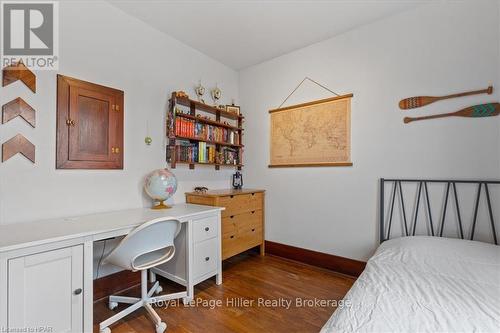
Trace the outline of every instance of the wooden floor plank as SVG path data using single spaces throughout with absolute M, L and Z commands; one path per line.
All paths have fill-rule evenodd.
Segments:
M 296 298 L 314 301 L 314 299 L 341 300 L 354 282 L 355 278 L 312 266 L 272 256 L 262 257 L 252 252 L 248 252 L 224 261 L 223 284 L 217 287 L 213 278 L 196 286 L 195 290 L 196 300 L 208 302 L 222 301 L 222 306 L 211 309 L 202 305 L 185 307 L 181 302 L 173 302 L 163 307 L 155 307 L 158 314 L 168 325 L 167 333 L 238 332 L 244 333 L 265 332 L 289 333 L 294 332 L 318 332 L 336 308 L 332 306 L 324 307 L 313 306 L 301 307 L 295 306 Z M 137 333 L 154 332 L 154 326 L 142 308 L 111 327 L 113 333 Z M 111 316 L 118 310 L 124 309 L 126 305 L 120 305 L 116 311 L 110 311 L 107 307 L 107 300 L 94 303 L 94 332 L 99 333 L 98 323 Z M 160 282 L 165 293 L 181 291 L 183 287 L 161 278 Z M 278 306 L 264 306 L 258 303 L 259 299 L 277 302 L 292 301 L 290 309 Z M 122 294 L 137 297 L 140 293 L 140 287 L 135 287 Z M 244 300 L 253 301 L 252 306 L 237 305 L 231 306 L 231 301 L 240 302 Z

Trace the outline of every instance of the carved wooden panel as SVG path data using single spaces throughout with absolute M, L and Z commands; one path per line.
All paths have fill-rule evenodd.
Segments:
M 36 94 L 36 77 L 34 73 L 30 70 L 20 61 L 16 65 L 8 66 L 3 69 L 3 79 L 2 83 L 4 87 L 18 80 L 20 80 L 30 89 Z
M 3 105 L 2 110 L 2 122 L 3 124 L 19 116 L 32 126 L 34 128 L 36 124 L 36 117 L 35 110 L 26 102 L 21 98 L 19 97 Z
M 6 161 L 18 153 L 20 153 L 30 160 L 35 164 L 35 146 L 21 134 L 18 134 L 2 144 L 2 162 Z

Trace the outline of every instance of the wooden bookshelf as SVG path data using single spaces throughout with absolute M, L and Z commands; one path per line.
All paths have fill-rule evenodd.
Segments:
M 237 127 L 226 124 L 225 123 L 212 120 L 196 116 L 192 116 L 189 114 L 177 113 L 176 116 L 188 119 L 197 121 L 198 122 L 206 124 L 225 128 L 230 129 L 235 131 L 244 130 L 241 128 Z
M 217 171 L 221 167 L 233 167 L 241 170 L 243 166 L 242 159 L 244 145 L 242 143 L 243 130 L 242 126 L 244 118 L 241 114 L 236 114 L 184 97 L 178 97 L 174 91 L 169 101 L 169 107 L 167 121 L 167 135 L 169 142 L 167 149 L 167 160 L 171 168 L 176 168 L 176 164 L 189 165 L 189 169 L 194 169 L 196 165 L 203 165 L 214 166 Z M 206 140 L 202 138 L 186 135 L 179 135 L 176 127 L 176 118 L 181 118 L 189 120 L 199 124 L 207 125 L 233 132 L 238 136 L 238 144 L 222 141 Z M 215 146 L 215 161 L 205 162 L 177 160 L 177 151 L 180 147 L 177 143 L 180 141 L 188 141 L 191 143 L 198 143 L 203 142 L 208 145 Z M 224 149 L 230 149 L 237 154 L 236 163 L 231 163 L 219 162 L 219 157 Z M 180 106 L 189 107 L 189 113 L 185 112 L 181 113 L 176 112 L 176 106 Z M 200 116 L 199 111 L 214 115 L 215 119 Z M 223 122 L 228 119 L 235 121 L 236 125 L 230 125 Z
M 172 98 L 174 98 L 177 104 L 189 107 L 193 109 L 209 113 L 217 116 L 218 115 L 224 118 L 236 120 L 245 118 L 241 115 L 237 115 L 233 113 L 227 112 L 218 108 L 184 97 L 175 97 L 175 91 L 172 95 Z

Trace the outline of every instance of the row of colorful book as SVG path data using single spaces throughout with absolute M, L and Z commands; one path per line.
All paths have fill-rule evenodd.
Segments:
M 186 119 L 181 117 L 177 117 L 175 121 L 175 136 L 189 137 L 196 138 L 208 141 L 223 142 L 233 144 L 239 144 L 240 140 L 238 133 L 232 130 L 221 127 L 200 123 L 190 119 Z
M 180 162 L 207 163 L 230 164 L 238 164 L 238 150 L 226 147 L 222 148 L 220 154 L 217 153 L 215 146 L 206 144 L 205 142 L 191 143 L 188 141 L 180 141 L 175 150 L 176 156 L 176 160 Z

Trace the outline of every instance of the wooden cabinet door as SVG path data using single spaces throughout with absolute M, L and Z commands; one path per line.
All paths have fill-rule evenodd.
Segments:
M 22 329 L 33 330 L 43 327 L 52 332 L 66 332 L 70 333 L 83 331 L 83 245 L 70 247 L 8 260 L 8 329 Z
M 57 168 L 96 169 L 123 169 L 123 95 L 122 91 L 58 75 L 58 121 L 57 152 Z

